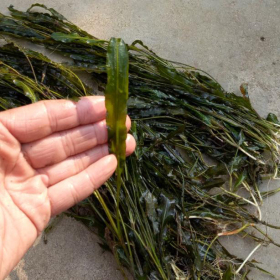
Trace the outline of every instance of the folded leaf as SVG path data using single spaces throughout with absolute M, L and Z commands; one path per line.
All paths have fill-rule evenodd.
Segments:
M 107 84 L 105 92 L 105 100 L 107 112 L 107 116 L 106 120 L 108 128 L 108 140 L 110 151 L 116 155 L 118 163 L 116 174 L 117 174 L 117 199 L 119 195 L 121 184 L 121 178 L 126 156 L 125 157 L 126 146 L 125 142 L 127 134 L 126 123 L 128 92 L 128 66 L 129 60 L 127 47 L 121 39 L 112 38 L 109 43 L 107 54 Z

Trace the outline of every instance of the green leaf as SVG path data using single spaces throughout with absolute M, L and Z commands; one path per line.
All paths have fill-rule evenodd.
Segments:
M 125 143 L 127 135 L 126 122 L 127 111 L 128 89 L 129 80 L 128 76 L 129 62 L 127 47 L 122 39 L 111 38 L 108 48 L 107 55 L 107 83 L 105 91 L 105 101 L 107 112 L 107 116 L 106 120 L 108 129 L 108 140 L 110 152 L 115 154 L 117 158 L 118 164 L 116 172 L 117 178 L 117 205 L 119 205 L 119 199 L 121 184 L 121 176 L 124 167 L 126 156 L 126 145 Z
M 230 265 L 223 275 L 223 276 L 222 280 L 229 280 L 233 279 L 234 275 L 234 273 L 232 271 L 232 266 Z
M 276 115 L 272 113 L 269 113 L 267 117 L 267 121 L 269 121 L 274 123 L 280 125 L 280 123 Z
M 38 101 L 36 95 L 32 89 L 27 85 L 23 82 L 18 80 L 13 80 L 13 82 L 15 85 L 23 90 L 24 95 L 30 99 L 32 103 L 34 103 Z
M 20 22 L 4 16 L 5 15 L 0 14 L 0 32 L 4 34 L 7 34 L 12 35 L 16 37 L 20 37 L 23 36 L 27 38 L 34 38 L 40 40 L 42 40 L 46 38 L 43 36 L 38 32 Z
M 234 190 L 236 191 L 237 189 L 244 181 L 245 180 L 247 179 L 247 175 L 246 172 L 242 172 L 238 177 L 234 185 Z
M 115 154 L 118 160 L 118 169 L 122 169 L 125 161 L 125 153 L 126 147 L 125 142 L 127 134 L 126 123 L 128 93 L 128 54 L 126 44 L 120 39 L 112 38 L 109 43 L 107 57 L 107 69 L 108 79 L 105 94 L 105 100 L 107 112 L 107 116 L 106 120 L 108 129 L 108 140 L 111 153 Z
M 126 44 L 120 39 L 112 38 L 109 43 L 107 57 L 107 70 L 108 78 L 105 93 L 105 100 L 107 112 L 107 118 L 106 118 L 108 129 L 108 136 L 109 146 L 112 153 L 116 154 L 120 166 L 123 166 L 125 159 L 125 142 L 127 133 L 125 124 L 126 120 L 127 111 L 128 89 L 128 54 Z
M 156 198 L 150 191 L 146 190 L 142 195 L 141 200 L 143 200 L 145 201 L 146 211 L 148 217 L 152 224 L 154 234 L 158 234 L 159 232 L 159 221 L 158 216 L 156 211 L 158 206 L 157 200 Z
M 59 13 L 55 10 L 52 8 L 48 8 L 44 5 L 43 4 L 35 3 L 36 4 L 32 4 L 30 8 L 28 8 L 27 12 L 29 12 L 35 7 L 40 7 L 51 12 L 52 15 L 56 18 L 60 20 L 67 20 L 63 15 Z M 9 9 L 11 10 L 12 6 L 11 5 Z
M 82 37 L 75 33 L 69 34 L 62 33 L 60 32 L 56 32 L 51 35 L 52 39 L 53 39 L 56 41 L 64 43 L 77 43 L 90 46 L 98 45 L 102 44 L 107 41 L 101 40 L 93 39 L 86 37 Z
M 167 225 L 173 220 L 175 220 L 176 210 L 175 211 L 176 202 L 174 198 L 169 197 L 166 195 L 162 193 L 160 196 L 160 204 L 158 207 L 158 213 L 160 221 L 160 227 L 161 231 L 160 235 L 161 237 L 161 241 L 164 241 L 162 240 L 166 235 Z

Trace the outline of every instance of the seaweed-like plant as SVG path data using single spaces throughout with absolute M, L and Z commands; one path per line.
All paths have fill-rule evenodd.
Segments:
M 251 261 L 239 259 L 226 250 L 219 241 L 219 237 L 238 234 L 257 241 L 257 248 L 270 243 L 280 246 L 258 227 L 263 224 L 276 228 L 278 227 L 264 223 L 261 212 L 262 199 L 275 193 L 280 189 L 262 192 L 259 187 L 263 178 L 277 178 L 279 167 L 279 142 L 278 135 L 280 124 L 275 115 L 269 114 L 265 120 L 251 107 L 246 85 L 241 86 L 242 97 L 225 91 L 214 78 L 193 67 L 161 58 L 140 41 L 136 41 L 131 45 L 127 45 L 129 60 L 129 87 L 128 112 L 133 120 L 132 131 L 138 145 L 134 155 L 127 159 L 121 179 L 122 188 L 116 188 L 116 179 L 112 178 L 98 191 L 89 198 L 67 212 L 98 232 L 104 247 L 111 250 L 120 264 L 128 268 L 135 279 L 233 279 L 237 278 L 246 279 L 251 266 L 270 274 Z M 110 69 L 106 68 L 106 56 L 111 43 L 96 38 L 74 25 L 56 11 L 35 3 L 25 13 L 10 7 L 11 17 L 0 14 L 0 33 L 29 40 L 70 58 L 72 62 L 67 65 L 57 64 L 37 52 L 25 49 L 11 43 L 0 48 L 0 105 L 5 109 L 49 98 L 78 98 L 83 95 L 93 94 L 93 90 L 84 85 L 74 72 L 78 70 L 88 72 L 101 89 L 105 89 Z M 45 8 L 46 12 L 33 12 L 33 7 Z M 256 207 L 258 214 L 254 215 L 248 206 Z M 260 235 L 252 235 L 251 229 L 257 231 Z M 115 110 L 114 105 L 109 111 Z

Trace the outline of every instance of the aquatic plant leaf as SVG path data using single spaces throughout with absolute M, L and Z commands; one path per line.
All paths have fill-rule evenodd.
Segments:
M 86 37 L 82 37 L 77 34 L 67 34 L 59 32 L 58 32 L 51 34 L 51 38 L 55 40 L 56 41 L 66 43 L 77 43 L 90 46 L 98 45 L 102 45 L 102 43 L 107 42 L 103 40 L 91 39 Z
M 18 87 L 22 89 L 25 96 L 29 98 L 32 102 L 33 103 L 38 101 L 38 100 L 33 90 L 27 85 L 23 82 L 15 79 L 14 81 L 13 79 L 13 83 Z
M 159 232 L 159 218 L 157 212 L 158 203 L 156 198 L 152 193 L 147 190 L 142 194 L 141 199 L 145 201 L 146 211 L 148 217 L 152 224 L 154 234 L 158 234 Z
M 107 52 L 107 83 L 105 91 L 105 102 L 107 113 L 106 121 L 108 129 L 108 140 L 110 151 L 116 155 L 118 163 L 116 172 L 117 178 L 117 191 L 119 195 L 121 184 L 121 176 L 125 162 L 125 154 L 126 146 L 125 142 L 127 134 L 126 123 L 128 92 L 128 69 L 129 61 L 127 47 L 122 39 L 111 38 Z
M 50 12 L 51 12 L 52 15 L 56 18 L 60 20 L 66 20 L 67 22 L 67 19 L 61 14 L 54 9 L 53 8 L 49 8 L 46 6 L 42 4 L 36 3 L 34 4 L 33 4 L 28 8 L 27 12 L 29 12 L 35 7 L 40 7 Z M 9 8 L 10 11 L 16 11 L 13 8 L 12 4 Z
M 176 202 L 174 198 L 171 198 L 166 195 L 162 193 L 160 196 L 160 203 L 157 209 L 160 221 L 161 238 L 160 238 L 162 243 L 162 239 L 166 236 L 166 232 L 167 228 L 166 227 L 168 223 L 172 222 L 175 218 L 176 211 L 175 210 Z
M 233 266 L 229 265 L 227 270 L 224 272 L 222 280 L 232 280 L 234 276 L 234 273 L 232 271 L 232 267 Z
M 267 120 L 273 123 L 280 125 L 280 123 L 276 115 L 272 113 L 269 113 L 267 117 Z
M 40 34 L 41 33 L 35 31 L 34 29 L 30 28 L 27 26 L 25 26 L 19 22 L 15 20 L 4 16 L 5 15 L 0 14 L 0 32 L 2 32 L 4 34 L 11 34 L 17 37 L 23 36 L 29 38 L 33 38 L 35 39 L 42 40 L 46 38 Z

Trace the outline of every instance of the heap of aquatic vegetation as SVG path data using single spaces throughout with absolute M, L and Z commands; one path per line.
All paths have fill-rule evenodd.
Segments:
M 278 245 L 260 229 L 259 225 L 273 226 L 263 222 L 260 208 L 263 198 L 276 193 L 279 189 L 263 192 L 259 188 L 263 178 L 275 178 L 278 174 L 279 141 L 277 137 L 280 125 L 275 115 L 269 114 L 265 120 L 251 107 L 246 85 L 241 86 L 242 96 L 226 92 L 213 78 L 202 71 L 181 63 L 169 61 L 158 56 L 140 41 L 120 47 L 120 40 L 105 41 L 97 39 L 76 26 L 54 10 L 35 3 L 25 13 L 10 7 L 11 17 L 0 14 L 0 33 L 27 40 L 70 58 L 72 62 L 64 65 L 53 62 L 41 54 L 10 43 L 0 48 L 0 104 L 3 109 L 7 109 L 43 99 L 70 98 L 75 100 L 81 96 L 95 93 L 79 79 L 75 71 L 91 73 L 92 79 L 98 84 L 99 90 L 106 90 L 107 113 L 123 117 L 126 107 L 126 98 L 122 95 L 129 83 L 128 113 L 133 121 L 131 132 L 137 140 L 136 152 L 127 159 L 124 166 L 119 165 L 117 178 L 112 178 L 89 198 L 67 212 L 96 230 L 102 241 L 102 246 L 112 251 L 120 265 L 128 268 L 135 279 L 246 279 L 251 267 L 258 267 L 254 261 L 244 261 L 234 256 L 222 246 L 217 237 L 237 234 L 256 241 L 256 248 L 271 243 Z M 117 125 L 112 118 L 109 125 L 111 130 L 109 141 L 114 147 Z M 34 6 L 46 9 L 45 13 L 32 11 Z M 256 215 L 247 207 L 252 206 L 258 210 Z M 122 83 L 120 88 L 115 86 L 116 78 Z M 116 60 L 117 51 L 123 52 Z M 118 73 L 118 69 L 123 71 L 123 78 Z M 252 230 L 259 232 L 258 236 L 252 234 Z M 118 134 L 124 139 L 125 131 Z M 120 90 L 120 97 L 114 89 Z M 119 151 L 113 147 L 113 153 Z

